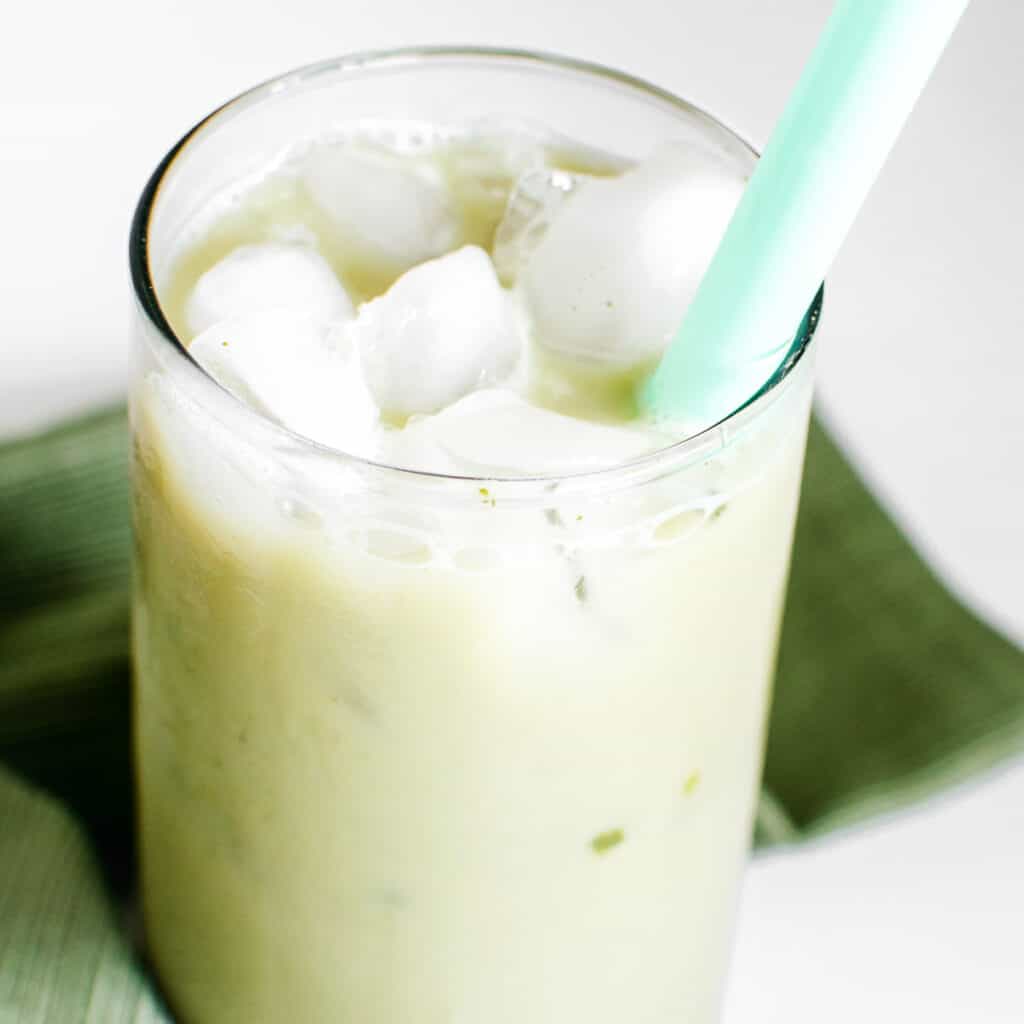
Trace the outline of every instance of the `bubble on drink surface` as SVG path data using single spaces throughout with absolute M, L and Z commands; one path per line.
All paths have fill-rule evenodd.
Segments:
M 374 450 L 379 415 L 360 370 L 358 356 L 341 330 L 315 317 L 280 310 L 229 319 L 206 330 L 192 342 L 188 351 L 205 370 L 235 396 L 293 431 L 322 444 L 357 453 Z
M 375 557 L 402 565 L 421 567 L 431 562 L 433 554 L 430 544 L 424 539 L 413 534 L 391 529 L 374 527 L 368 529 L 355 531 L 349 536 L 353 543 Z
M 699 507 L 672 511 L 661 519 L 654 528 L 652 532 L 652 540 L 659 544 L 669 544 L 674 543 L 693 533 L 705 524 L 707 520 L 707 515 L 705 509 Z
M 507 389 L 489 388 L 468 395 L 436 415 L 416 420 L 405 431 L 428 440 L 466 474 L 523 477 L 565 475 L 608 468 L 631 461 L 664 445 L 665 439 L 630 425 L 615 426 L 580 420 L 532 405 L 518 393 Z
M 641 365 L 661 355 L 675 332 L 743 192 L 744 178 L 713 153 L 697 146 L 677 142 L 663 145 L 647 160 L 615 178 L 581 181 L 561 205 L 518 278 L 538 342 L 571 357 L 583 357 L 620 366 Z
M 325 259 L 312 246 L 281 241 L 239 246 L 199 277 L 187 301 L 185 313 L 187 325 L 194 337 L 225 320 L 269 310 L 284 310 L 306 314 L 325 321 L 345 320 L 353 316 L 353 305 L 346 291 Z
M 548 167 L 537 167 L 524 172 L 517 180 L 508 198 L 504 214 L 495 232 L 492 250 L 492 259 L 502 284 L 513 285 L 521 269 L 540 243 L 552 221 L 580 180 L 581 176 Z
M 319 529 L 323 524 L 323 513 L 312 504 L 301 497 L 293 495 L 284 495 L 278 499 L 278 506 L 283 516 L 290 521 L 309 529 Z
M 467 246 L 439 258 L 422 264 L 405 273 L 384 295 L 364 304 L 346 330 L 359 353 L 369 386 L 380 408 L 395 418 L 436 412 L 474 389 L 498 383 L 514 370 L 524 347 L 524 335 L 517 306 L 511 296 L 500 286 L 488 255 L 477 246 Z
M 377 147 L 346 140 L 312 147 L 302 161 L 301 180 L 343 246 L 369 260 L 392 268 L 396 273 L 450 250 L 458 240 L 460 226 L 442 177 L 435 165 Z

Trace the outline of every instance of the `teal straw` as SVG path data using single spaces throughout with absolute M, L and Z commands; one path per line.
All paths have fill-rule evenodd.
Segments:
M 640 397 L 645 410 L 658 419 L 682 419 L 691 429 L 711 426 L 744 404 L 771 377 L 786 355 L 797 328 L 969 0 L 839 0 L 756 169 L 675 338 Z

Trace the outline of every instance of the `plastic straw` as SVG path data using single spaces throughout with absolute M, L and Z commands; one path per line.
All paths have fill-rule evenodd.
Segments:
M 839 0 L 756 169 L 677 334 L 641 396 L 645 409 L 657 418 L 681 418 L 690 426 L 708 427 L 748 401 L 778 368 L 808 307 L 969 0 Z

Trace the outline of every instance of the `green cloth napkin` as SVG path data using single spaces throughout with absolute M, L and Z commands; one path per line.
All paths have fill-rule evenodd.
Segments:
M 114 410 L 0 448 L 0 1024 L 129 1024 L 169 1021 L 133 951 L 129 913 L 132 860 L 128 637 L 129 528 L 128 429 L 124 412 Z M 756 837 L 762 846 L 796 840 L 899 807 L 1024 749 L 1024 653 L 984 625 L 945 590 L 857 478 L 819 423 L 811 431 Z

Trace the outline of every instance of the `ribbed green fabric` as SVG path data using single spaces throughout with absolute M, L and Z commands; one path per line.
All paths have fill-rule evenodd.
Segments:
M 985 768 L 1024 747 L 1024 653 L 969 612 L 944 587 L 873 498 L 819 423 L 814 423 L 810 434 L 767 751 L 765 785 L 800 834 L 814 834 L 898 807 Z
M 166 1024 L 171 1018 L 160 1009 L 154 989 L 134 955 L 127 932 L 104 886 L 94 852 L 70 814 L 51 798 L 34 791 L 0 768 L 0 1024 Z
M 121 889 L 129 875 L 132 805 L 129 732 L 129 674 L 130 489 L 128 479 L 128 429 L 125 413 L 118 409 L 71 423 L 43 435 L 0 446 L 0 760 L 63 799 L 89 829 L 112 881 Z M 0 809 L 0 832 L 6 826 Z
M 128 615 L 131 540 L 127 417 L 119 410 L 88 417 L 40 436 L 0 446 L 0 764 L 0 898 L 0 1024 L 149 1024 L 165 1020 L 117 914 L 130 890 L 132 838 L 129 708 Z M 1024 749 L 1024 653 L 978 620 L 949 594 L 866 490 L 818 422 L 811 431 L 758 823 L 761 845 L 789 842 L 905 804 Z

